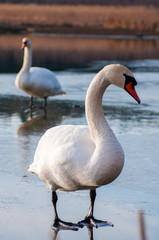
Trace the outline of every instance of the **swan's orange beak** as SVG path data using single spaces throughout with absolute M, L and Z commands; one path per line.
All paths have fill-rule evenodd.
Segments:
M 21 49 L 23 49 L 27 46 L 26 45 L 25 43 L 22 43 Z
M 135 87 L 133 83 L 134 82 L 130 82 L 125 85 L 125 90 L 137 101 L 140 105 L 140 100 L 136 92 Z

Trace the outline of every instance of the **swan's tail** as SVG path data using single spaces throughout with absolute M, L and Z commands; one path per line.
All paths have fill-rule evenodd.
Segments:
M 61 95 L 66 95 L 66 92 L 62 90 L 58 93 Z
M 33 174 L 37 173 L 36 172 L 35 167 L 34 169 L 33 165 L 30 165 L 27 171 Z

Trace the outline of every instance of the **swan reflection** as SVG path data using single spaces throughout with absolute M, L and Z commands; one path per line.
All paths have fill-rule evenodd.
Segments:
M 72 106 L 71 114 L 70 114 L 72 118 L 81 117 L 82 111 L 83 110 L 81 106 L 77 104 L 76 104 Z
M 22 123 L 18 129 L 17 128 L 16 136 L 25 136 L 32 135 L 36 133 L 44 133 L 48 128 L 53 127 L 60 124 L 63 119 L 67 116 L 74 118 L 82 117 L 81 116 L 84 111 L 84 108 L 79 105 L 78 103 L 72 104 L 72 102 L 66 101 L 50 101 L 47 109 L 38 109 L 40 108 L 28 109 L 24 110 L 19 108 L 18 115 L 19 116 Z
M 47 129 L 61 123 L 62 119 L 66 118 L 64 117 L 66 116 L 58 114 L 54 115 L 50 114 L 48 118 L 46 110 L 44 110 L 43 115 L 39 115 L 34 117 L 32 110 L 30 113 L 29 119 L 22 123 L 19 128 L 18 128 L 16 132 L 16 136 L 25 136 L 32 135 L 36 133 L 40 133 L 46 131 L 46 129 Z
M 93 231 L 93 227 L 87 227 L 89 238 L 89 240 L 94 240 Z M 59 239 L 57 238 L 58 234 L 60 231 L 61 230 L 57 231 L 53 230 L 53 236 L 52 240 L 55 240 Z

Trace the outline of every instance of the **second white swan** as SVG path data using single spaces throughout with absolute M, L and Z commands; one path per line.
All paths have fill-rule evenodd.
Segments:
M 15 82 L 16 87 L 19 88 L 25 92 L 30 95 L 30 103 L 29 105 L 31 109 L 33 106 L 33 97 L 42 98 L 44 98 L 44 108 L 48 107 L 47 106 L 47 97 L 50 96 L 59 95 L 63 95 L 66 93 L 62 90 L 61 86 L 53 72 L 46 68 L 38 67 L 32 67 L 32 45 L 30 39 L 26 38 L 25 37 L 22 41 L 22 49 L 24 49 L 24 51 L 23 64 L 21 69 L 17 75 Z

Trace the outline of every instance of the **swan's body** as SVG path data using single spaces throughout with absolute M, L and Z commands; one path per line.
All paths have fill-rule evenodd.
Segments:
M 124 155 L 121 147 L 111 129 L 105 132 L 105 136 L 100 139 L 95 143 L 92 141 L 88 126 L 64 125 L 63 126 L 59 126 L 49 129 L 41 139 L 38 145 L 35 155 L 34 162 L 29 171 L 36 173 L 49 187 L 53 191 L 59 190 L 68 191 L 87 189 L 93 189 L 111 182 L 119 175 L 122 169 L 124 161 Z M 107 138 L 107 141 L 103 142 L 104 138 Z M 47 159 L 46 163 L 43 159 Z
M 32 65 L 32 50 L 31 41 L 25 38 L 21 41 L 23 42 L 22 48 L 24 48 L 24 52 L 23 65 L 21 69 L 17 75 L 15 82 L 16 87 L 19 88 L 28 94 L 32 97 L 43 98 L 46 100 L 47 97 L 56 95 L 65 94 L 65 93 L 62 89 L 60 84 L 57 79 L 54 73 L 48 69 L 39 67 L 31 67 Z M 30 107 L 32 107 L 32 100 L 31 103 Z
M 113 65 L 109 65 L 102 69 L 94 78 L 88 89 L 86 99 L 86 115 L 88 123 L 88 126 L 74 125 L 66 125 L 54 127 L 47 131 L 40 140 L 36 150 L 33 164 L 29 168 L 30 172 L 38 174 L 41 179 L 49 186 L 53 193 L 57 190 L 70 191 L 86 189 L 89 189 L 94 192 L 96 188 L 109 183 L 116 179 L 119 175 L 123 167 L 124 161 L 124 154 L 121 146 L 107 122 L 102 111 L 102 97 L 106 88 L 112 83 L 122 88 L 125 88 L 139 103 L 140 101 L 135 91 L 134 86 L 136 82 L 131 72 L 123 66 L 114 64 Z M 93 206 L 90 211 L 93 215 Z M 130 89 L 132 86 L 132 93 Z

